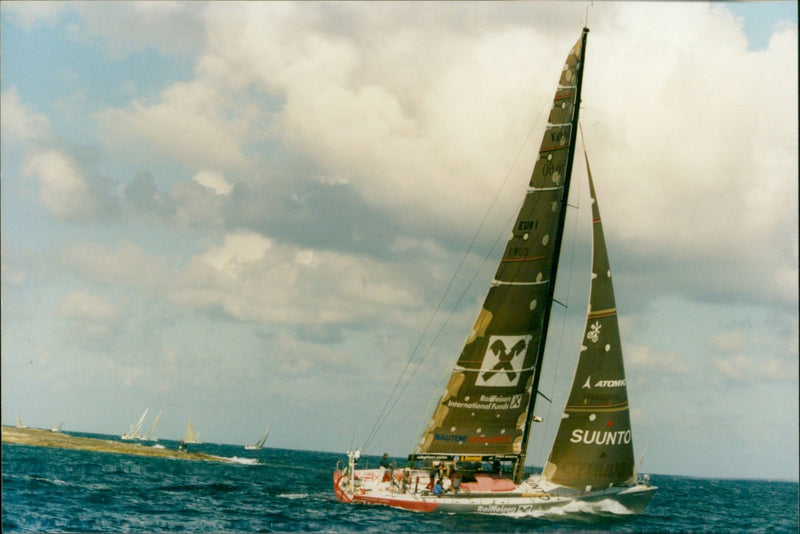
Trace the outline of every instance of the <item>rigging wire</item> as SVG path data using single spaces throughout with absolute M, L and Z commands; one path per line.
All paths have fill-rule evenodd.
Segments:
M 402 371 L 364 443 L 361 450 L 365 452 L 385 423 L 397 402 L 424 361 L 446 325 L 452 317 L 477 276 L 480 268 L 476 272 L 443 323 L 433 340 L 416 365 L 399 392 L 397 390 L 405 374 L 415 357 L 436 316 L 441 308 L 477 239 L 486 224 L 487 220 L 499 197 L 506 185 L 540 119 L 543 112 L 550 102 L 545 100 L 522 143 L 504 179 L 489 205 L 466 250 L 463 255 L 455 272 L 426 325 Z M 494 250 L 500 239 L 499 235 L 493 246 L 481 265 L 481 269 Z
M 433 347 L 447 324 L 453 316 L 464 298 L 470 290 L 478 275 L 482 270 L 490 258 L 493 256 L 498 244 L 502 243 L 502 237 L 508 233 L 508 229 L 517 216 L 519 209 L 514 211 L 504 226 L 504 231 L 499 234 L 495 240 L 491 248 L 484 258 L 479 268 L 475 270 L 474 274 L 467 285 L 434 339 L 426 351 L 426 355 Z M 429 412 L 432 403 L 436 398 L 437 391 L 441 390 L 441 386 L 451 370 L 448 366 L 444 371 L 431 394 L 427 406 Z M 418 430 L 417 434 L 421 434 L 422 430 L 423 420 Z

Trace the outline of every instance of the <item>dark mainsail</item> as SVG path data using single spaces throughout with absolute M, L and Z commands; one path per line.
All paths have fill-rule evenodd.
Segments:
M 589 170 L 590 195 L 592 200 L 593 244 L 592 278 L 588 311 L 581 352 L 565 410 L 550 455 L 543 472 L 546 479 L 559 484 L 584 490 L 588 485 L 597 488 L 635 483 L 633 446 L 621 343 L 610 269 L 601 221 L 592 178 Z
M 576 136 L 585 43 L 588 29 L 584 29 L 583 35 L 571 50 L 564 65 L 526 197 L 481 310 L 432 417 L 412 457 L 420 458 L 433 455 L 492 456 L 515 460 L 520 474 L 528 439 L 554 288 Z

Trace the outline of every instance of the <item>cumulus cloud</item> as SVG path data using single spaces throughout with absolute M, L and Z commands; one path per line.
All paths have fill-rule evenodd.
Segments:
M 72 290 L 62 301 L 59 308 L 59 312 L 61 316 L 69 319 L 84 320 L 100 323 L 114 320 L 117 315 L 117 308 L 103 298 L 82 291 Z
M 43 205 L 51 211 L 55 216 L 64 218 L 78 217 L 92 210 L 92 199 L 84 177 L 81 170 L 69 156 L 54 150 L 34 154 L 27 159 L 22 168 L 24 174 L 38 179 L 40 186 L 40 197 Z
M 105 345 L 118 329 L 120 322 L 120 310 L 118 306 L 104 298 L 81 290 L 71 290 L 60 303 L 58 309 L 58 315 L 67 321 L 67 326 L 63 330 L 63 334 L 70 345 L 74 343 L 83 347 L 95 347 L 99 345 Z
M 165 279 L 166 268 L 162 259 L 146 253 L 137 245 L 129 241 L 123 241 L 117 245 L 116 250 L 109 250 L 100 244 L 89 242 L 72 242 L 62 248 L 59 260 L 64 267 L 94 284 L 142 289 L 157 290 Z
M 730 330 L 715 335 L 707 341 L 711 352 L 710 361 L 716 371 L 727 379 L 736 382 L 755 381 L 784 382 L 797 382 L 798 363 L 796 358 L 791 356 L 793 348 L 797 341 L 797 331 L 789 329 L 784 336 L 770 337 L 757 336 L 753 337 L 747 335 L 741 330 Z
M 672 352 L 660 352 L 650 346 L 641 344 L 628 344 L 625 348 L 625 360 L 631 368 L 652 371 L 664 372 L 677 375 L 683 375 L 689 372 L 689 366 L 682 355 Z
M 24 29 L 29 30 L 38 25 L 51 25 L 57 21 L 61 13 L 67 9 L 66 5 L 59 2 L 36 2 L 24 3 L 20 2 L 18 3 L 9 3 L 3 7 L 4 12 L 8 13 L 10 18 Z
M 242 320 L 293 325 L 343 323 L 363 320 L 380 312 L 383 320 L 403 320 L 403 314 L 414 307 L 416 301 L 392 274 L 394 266 L 341 253 L 303 249 L 278 244 L 254 232 L 227 235 L 223 243 L 188 261 L 177 285 L 171 292 L 172 299 L 184 306 L 221 309 L 232 316 Z
M 204 170 L 197 173 L 193 176 L 193 180 L 203 186 L 214 191 L 218 195 L 227 195 L 232 189 L 232 185 L 227 182 L 221 173 L 213 171 Z
M 26 142 L 40 142 L 45 140 L 49 137 L 52 126 L 50 120 L 43 114 L 32 112 L 22 101 L 15 86 L 2 94 L 2 114 L 0 118 L 0 122 L 4 139 L 16 139 Z
M 137 101 L 126 109 L 108 109 L 99 115 L 100 126 L 107 132 L 106 142 L 112 147 L 125 147 L 139 154 L 140 158 L 151 162 L 164 158 L 192 169 L 203 168 L 222 168 L 241 169 L 249 160 L 242 150 L 246 142 L 247 124 L 254 119 L 248 115 L 249 108 L 240 106 L 236 100 L 226 99 L 226 95 L 203 83 L 186 82 L 175 84 L 164 91 L 158 103 L 151 105 Z
M 79 12 L 84 28 L 75 28 L 74 39 L 100 38 L 104 44 L 104 52 L 112 57 L 118 58 L 146 48 L 157 50 L 162 53 L 192 57 L 205 46 L 205 35 L 200 11 L 190 3 L 170 1 L 143 1 L 125 4 L 115 3 L 91 2 L 74 4 L 70 7 Z
M 116 209 L 116 201 L 111 182 L 99 174 L 90 172 L 91 162 L 80 150 L 69 152 L 53 134 L 51 122 L 46 116 L 31 111 L 20 97 L 15 87 L 2 95 L 3 118 L 2 123 L 3 138 L 21 141 L 26 150 L 20 170 L 24 176 L 36 180 L 39 187 L 39 198 L 42 205 L 56 218 L 81 220 L 107 217 Z

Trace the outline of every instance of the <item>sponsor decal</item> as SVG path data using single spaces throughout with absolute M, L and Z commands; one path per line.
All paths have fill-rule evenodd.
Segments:
M 589 331 L 586 337 L 593 342 L 597 342 L 599 338 L 600 330 L 602 325 L 598 321 L 594 321 L 596 322 L 591 326 Z
M 463 435 L 443 434 L 436 433 L 434 436 L 434 440 L 455 442 L 462 443 L 467 440 L 467 436 Z
M 594 387 L 597 388 L 599 387 L 604 388 L 611 388 L 622 387 L 626 386 L 626 382 L 625 378 L 620 380 L 602 380 L 595 383 Z
M 581 389 L 588 388 L 588 389 L 597 388 L 609 388 L 626 387 L 626 379 L 612 380 L 602 380 L 598 381 L 592 386 L 591 383 L 591 376 L 588 376 L 586 381 Z
M 436 433 L 434 436 L 434 440 L 459 443 L 471 443 L 494 444 L 509 443 L 513 437 L 509 436 L 489 436 L 473 435 L 469 436 L 461 435 Z
M 484 356 L 481 368 L 475 382 L 476 386 L 503 387 L 512 387 L 517 385 L 521 375 L 521 371 L 531 336 L 490 336 L 488 347 Z
M 529 513 L 538 510 L 532 505 L 525 504 L 517 505 L 504 505 L 492 504 L 490 505 L 478 505 L 477 510 L 478 513 L 495 514 Z M 541 494 L 540 499 L 545 501 L 550 498 L 546 494 Z
M 502 410 L 517 409 L 521 408 L 522 402 L 522 394 L 510 395 L 481 395 L 478 401 L 472 402 L 463 402 L 451 399 L 447 401 L 447 406 L 451 408 L 463 408 L 477 410 Z
M 589 445 L 615 445 L 630 444 L 631 440 L 631 433 L 630 429 L 626 430 L 611 431 L 605 430 L 606 431 L 576 429 L 572 431 L 570 442 L 575 443 L 583 443 Z

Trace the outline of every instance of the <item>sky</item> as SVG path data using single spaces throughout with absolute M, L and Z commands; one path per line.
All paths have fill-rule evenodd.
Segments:
M 480 308 L 528 180 L 562 64 L 585 23 L 589 2 L 396 3 L 3 2 L 0 6 L 2 121 L 2 424 L 49 428 L 65 417 L 64 431 L 125 433 L 147 407 L 148 423 L 163 410 L 157 436 L 177 440 L 191 419 L 203 442 L 252 443 L 271 423 L 271 447 L 340 452 L 368 443 L 366 453 L 404 456 L 411 452 Z M 714 3 L 596 2 L 588 11 L 589 28 L 581 119 L 614 273 L 636 452 L 644 472 L 718 478 L 798 479 L 798 235 L 797 10 L 795 2 Z M 576 165 L 570 218 L 556 297 L 568 307 L 554 310 L 540 389 L 553 403 L 542 402 L 527 462 L 542 466 L 556 429 L 577 358 L 586 310 L 590 227 L 585 175 Z M 396 383 L 403 392 L 383 426 L 374 426 Z

